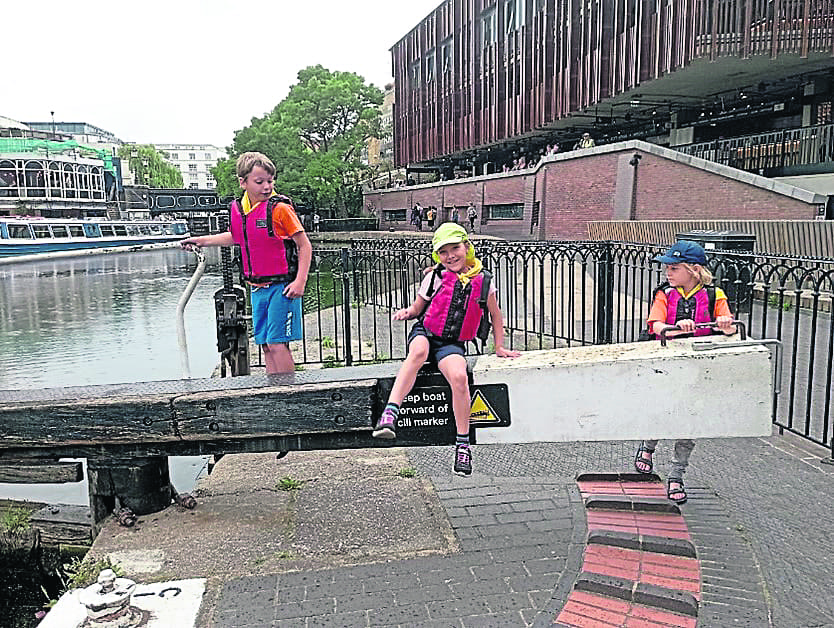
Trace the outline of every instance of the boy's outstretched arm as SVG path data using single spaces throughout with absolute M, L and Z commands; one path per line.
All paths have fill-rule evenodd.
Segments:
M 490 315 L 493 333 L 495 348 L 495 352 L 498 357 L 507 357 L 514 358 L 521 355 L 521 351 L 507 349 L 503 347 L 504 340 L 503 317 L 497 302 L 496 292 L 493 292 L 488 295 L 487 302 L 487 308 Z
M 395 312 L 392 317 L 393 320 L 410 320 L 418 317 L 423 311 L 428 301 L 419 295 L 417 295 L 414 302 L 409 307 L 401 309 Z
M 305 231 L 299 231 L 292 236 L 292 239 L 295 243 L 298 249 L 298 270 L 296 278 L 284 288 L 284 294 L 290 298 L 298 298 L 303 296 L 305 289 L 312 257 L 312 246 L 308 237 Z
M 183 239 L 179 243 L 181 247 L 187 250 L 192 246 L 202 247 L 225 246 L 231 246 L 235 243 L 231 232 L 227 231 L 221 233 L 199 236 L 195 236 Z

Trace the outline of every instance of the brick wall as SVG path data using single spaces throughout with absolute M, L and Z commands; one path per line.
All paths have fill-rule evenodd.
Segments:
M 366 204 L 371 201 L 380 218 L 385 216 L 378 210 L 388 208 L 410 208 L 415 202 L 448 209 L 440 214 L 441 221 L 448 219 L 452 206 L 465 207 L 471 202 L 475 203 L 479 217 L 476 230 L 481 233 L 509 239 L 588 239 L 588 221 L 612 220 L 614 216 L 614 199 L 618 189 L 625 185 L 622 172 L 618 183 L 618 161 L 626 155 L 631 156 L 636 150 L 630 149 L 583 154 L 573 157 L 569 152 L 537 168 L 510 174 L 500 174 L 365 194 Z M 638 165 L 635 201 L 635 220 L 715 219 L 810 220 L 816 217 L 817 207 L 813 204 L 740 180 L 715 173 L 659 155 L 637 150 L 642 155 Z M 525 189 L 529 194 L 528 180 L 532 177 L 536 179 L 534 200 L 540 203 L 540 227 L 532 226 L 533 208 L 530 197 L 520 220 L 490 220 L 481 225 L 482 204 L 525 203 Z M 407 222 L 389 224 L 382 220 L 382 229 L 414 230 Z

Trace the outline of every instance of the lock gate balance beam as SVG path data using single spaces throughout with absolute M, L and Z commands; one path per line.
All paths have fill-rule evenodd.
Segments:
M 399 363 L 299 372 L 290 375 L 184 380 L 25 391 L 0 391 L 0 459 L 72 457 L 121 457 L 403 446 L 439 445 L 454 442 L 450 391 L 440 374 L 421 375 L 402 408 L 396 441 L 382 441 L 371 438 L 372 425 L 386 401 Z M 529 352 L 514 360 L 485 356 L 469 358 L 475 443 L 508 443 L 753 436 L 770 435 L 774 387 L 774 362 L 767 347 L 754 341 L 738 343 L 716 336 L 710 350 L 698 350 L 699 340 L 677 340 L 662 348 L 657 342 L 589 346 Z

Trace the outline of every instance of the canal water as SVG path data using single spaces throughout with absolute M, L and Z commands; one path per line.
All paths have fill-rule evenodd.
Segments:
M 197 265 L 194 254 L 174 248 L 157 250 L 0 265 L 0 389 L 27 389 L 180 379 L 183 375 L 176 326 L 176 308 L 180 297 Z M 208 377 L 218 363 L 215 326 L 213 293 L 222 286 L 218 249 L 207 249 L 207 268 L 184 313 L 191 377 Z M 17 485 L 0 483 L 0 498 L 25 499 L 54 503 L 87 504 L 87 484 L 51 485 Z M 200 474 L 205 472 L 207 456 L 172 458 L 170 464 L 172 482 L 179 492 L 191 490 Z

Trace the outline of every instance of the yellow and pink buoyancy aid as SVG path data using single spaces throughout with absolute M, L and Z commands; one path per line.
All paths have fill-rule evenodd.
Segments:
M 272 215 L 276 205 L 280 203 L 286 203 L 292 206 L 292 202 L 287 196 L 275 195 L 260 204 L 245 215 L 239 201 L 234 199 L 230 207 L 230 230 L 236 243 L 240 245 L 243 265 L 243 274 L 247 281 L 260 284 L 271 283 L 284 283 L 294 281 L 298 271 L 298 255 L 296 243 L 290 238 L 283 238 L 274 234 Z
M 663 289 L 667 297 L 667 310 L 666 323 L 673 326 L 677 320 L 692 319 L 696 324 L 714 322 L 715 292 L 714 286 L 703 286 L 687 299 L 680 292 L 677 288 L 665 284 L 659 289 Z M 709 335 L 715 332 L 711 327 L 697 328 L 694 332 L 695 336 Z
M 441 274 L 440 285 L 432 296 L 435 277 L 433 277 L 429 292 L 431 300 L 422 317 L 422 323 L 426 330 L 434 336 L 453 341 L 469 341 L 481 336 L 478 332 L 484 313 L 485 306 L 481 302 L 485 282 L 489 282 L 491 277 L 487 271 L 481 271 L 464 284 L 454 272 L 445 272 Z

